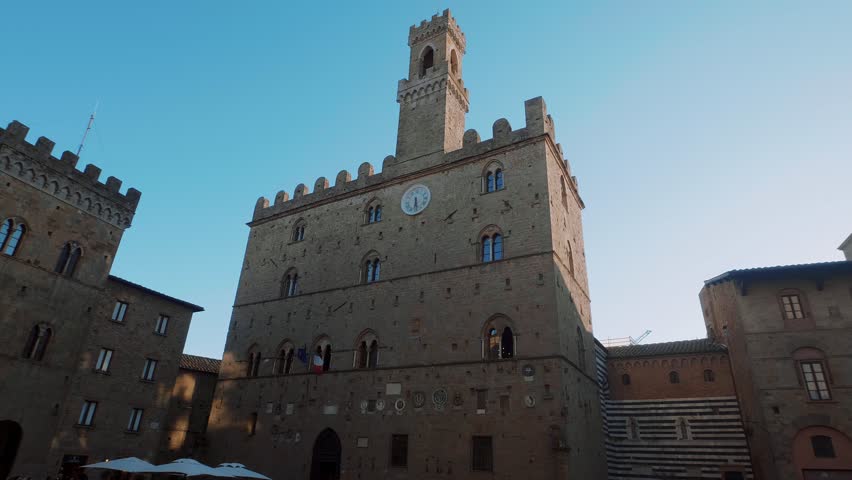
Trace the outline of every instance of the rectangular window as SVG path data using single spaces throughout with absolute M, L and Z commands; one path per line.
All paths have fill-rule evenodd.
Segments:
M 84 401 L 78 420 L 78 425 L 88 426 L 92 426 L 94 418 L 98 403 L 93 401 Z
M 139 432 L 143 413 L 143 409 L 137 408 L 131 408 L 130 415 L 127 427 L 127 431 L 134 432 Z
M 477 414 L 483 414 L 486 412 L 487 396 L 487 390 L 481 389 L 476 391 L 477 402 L 476 404 Z
M 117 301 L 112 314 L 111 320 L 118 322 L 123 322 L 125 317 L 126 312 L 129 305 L 125 302 Z
M 803 378 L 810 400 L 830 400 L 831 396 L 826 378 L 824 366 L 821 361 L 808 361 L 800 363 Z
M 493 461 L 492 436 L 472 436 L 472 469 L 475 471 L 493 471 Z
M 170 317 L 165 315 L 159 315 L 155 328 L 155 333 L 162 335 L 166 335 L 169 321 Z
M 158 362 L 154 359 L 147 358 L 143 370 L 141 378 L 148 381 L 153 381 L 154 379 L 156 367 Z
M 408 453 L 408 435 L 392 435 L 391 444 L 391 466 L 404 468 L 407 467 Z
M 95 370 L 102 373 L 108 373 L 111 361 L 114 351 L 106 348 L 102 348 L 96 361 Z
M 251 436 L 255 435 L 257 426 L 258 414 L 255 412 L 250 415 L 248 426 L 248 435 Z
M 782 295 L 782 304 L 784 309 L 785 317 L 791 320 L 804 318 L 804 315 L 799 295 L 792 294 L 794 295 Z

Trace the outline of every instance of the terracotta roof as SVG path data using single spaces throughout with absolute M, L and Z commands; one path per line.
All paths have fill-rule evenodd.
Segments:
M 611 347 L 607 348 L 609 358 L 614 358 L 657 356 L 690 354 L 703 353 L 725 352 L 727 348 L 709 339 L 694 339 L 669 342 Z
M 190 370 L 209 373 L 218 374 L 221 363 L 221 360 L 186 354 L 182 354 L 180 362 L 180 369 Z
M 834 261 L 832 262 L 827 262 L 804 264 L 783 265 L 731 270 L 715 277 L 705 281 L 705 285 L 710 285 L 737 278 L 744 279 L 762 278 L 775 276 L 806 273 L 811 274 L 852 273 L 852 261 Z
M 117 283 L 137 289 L 149 294 L 180 305 L 194 312 L 199 312 L 204 311 L 203 307 L 178 299 L 129 281 L 113 275 L 109 275 L 109 280 L 114 281 Z

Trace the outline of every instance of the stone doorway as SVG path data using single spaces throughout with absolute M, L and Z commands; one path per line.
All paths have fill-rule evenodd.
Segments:
M 22 429 L 18 423 L 11 421 L 0 421 L 0 479 L 4 479 L 8 477 L 13 467 L 22 436 Z
M 330 429 L 324 429 L 318 436 L 315 442 L 313 450 L 313 455 L 310 480 L 340 480 L 341 446 L 340 439 L 334 430 Z

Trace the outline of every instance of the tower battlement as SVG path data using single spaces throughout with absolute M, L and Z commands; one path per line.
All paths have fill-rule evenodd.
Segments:
M 445 9 L 440 16 L 436 14 L 432 16 L 430 20 L 424 20 L 418 25 L 411 25 L 409 32 L 408 46 L 412 46 L 417 43 L 444 32 L 448 32 L 460 49 L 461 53 L 465 53 L 466 43 L 465 35 L 461 30 L 449 9 Z
M 462 147 L 432 159 L 431 163 L 414 166 L 409 162 L 401 162 L 392 155 L 385 157 L 382 163 L 382 171 L 375 174 L 373 165 L 368 162 L 361 163 L 354 179 L 348 170 L 343 170 L 338 173 L 332 187 L 326 177 L 320 177 L 315 181 L 313 191 L 304 182 L 296 185 L 292 198 L 287 191 L 279 191 L 272 202 L 265 197 L 261 197 L 256 201 L 252 222 L 255 222 L 301 210 L 324 201 L 332 201 L 340 197 L 378 186 L 400 177 L 406 176 L 420 169 L 459 162 L 475 157 L 492 154 L 497 150 L 544 135 L 548 136 L 554 144 L 560 158 L 564 158 L 561 146 L 555 142 L 555 132 L 553 119 L 547 112 L 546 105 L 541 96 L 525 101 L 525 126 L 514 131 L 506 118 L 497 119 L 492 126 L 492 138 L 483 140 L 475 129 L 469 129 L 464 134 Z M 571 189 L 581 203 L 575 178 L 572 177 Z M 570 177 L 570 166 L 567 160 L 563 160 L 566 172 Z
M 112 176 L 108 177 L 105 183 L 100 181 L 101 169 L 93 164 L 87 164 L 82 172 L 76 168 L 80 157 L 68 151 L 64 151 L 58 159 L 51 154 L 56 143 L 45 137 L 39 137 L 34 145 L 25 139 L 30 129 L 19 121 L 13 121 L 4 129 L 0 127 L 0 171 L 28 184 L 60 200 L 122 229 L 129 227 L 141 197 L 141 192 L 134 188 L 129 188 L 125 194 L 119 192 L 122 184 L 121 180 Z

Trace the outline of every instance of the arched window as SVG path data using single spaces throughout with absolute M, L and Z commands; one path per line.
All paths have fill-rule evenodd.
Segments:
M 292 241 L 295 242 L 303 241 L 305 237 L 306 222 L 303 220 L 298 220 L 294 226 L 293 229 Z
M 32 328 L 23 352 L 23 357 L 30 360 L 41 361 L 43 358 L 52 334 L 52 330 L 47 325 L 37 325 Z
M 504 179 L 504 171 L 502 166 L 499 163 L 495 162 L 488 165 L 483 173 L 484 179 L 484 192 L 489 193 L 501 190 L 505 188 Z
M 378 254 L 373 252 L 365 257 L 363 261 L 362 280 L 363 283 L 372 283 L 380 280 L 381 264 Z
M 73 276 L 82 253 L 81 247 L 75 242 L 68 242 L 62 248 L 59 259 L 55 268 L 55 272 L 67 277 Z
M 680 383 L 679 373 L 675 371 L 671 371 L 669 374 L 669 382 L 672 384 L 676 384 Z
M 261 358 L 261 354 L 259 351 L 255 351 L 256 346 L 252 346 L 249 350 L 248 355 L 246 375 L 248 377 L 257 377 L 259 373 L 259 370 Z
M 503 235 L 494 227 L 488 227 L 485 231 L 481 238 L 481 262 L 486 263 L 503 259 L 504 255 L 503 242 Z
M 576 331 L 577 339 L 576 338 L 577 343 L 578 359 L 578 365 L 581 370 L 586 370 L 586 350 L 583 335 L 582 329 L 577 325 Z
M 626 386 L 631 384 L 631 379 L 630 375 L 625 373 L 626 374 L 623 374 L 621 378 L 622 384 Z
M 678 421 L 679 438 L 684 440 L 689 438 L 688 433 L 688 424 L 686 419 L 681 417 Z
M 459 72 L 459 65 L 458 56 L 455 50 L 452 50 L 450 56 L 450 65 L 452 74 L 458 76 Z
M 356 347 L 353 365 L 356 368 L 376 368 L 378 360 L 378 342 L 375 334 L 372 330 L 368 330 L 360 334 L 356 343 Z
M 487 322 L 484 330 L 483 347 L 483 358 L 487 360 L 509 359 L 515 356 L 516 337 L 511 327 L 509 320 L 502 316 L 498 316 Z
M 313 353 L 314 351 L 313 357 L 310 361 L 310 369 L 315 373 L 321 373 L 329 370 L 331 363 L 332 348 L 328 337 L 323 336 L 314 343 Z
M 299 277 L 297 271 L 294 269 L 290 269 L 285 276 L 283 281 L 282 288 L 282 296 L 286 298 L 291 297 L 297 295 L 298 291 L 298 287 Z
M 20 245 L 21 240 L 26 232 L 26 226 L 22 223 L 16 223 L 11 219 L 6 219 L 0 226 L 0 252 L 9 256 L 14 256 Z
M 421 61 L 420 76 L 425 76 L 428 69 L 434 67 L 434 50 L 430 47 L 426 47 L 421 57 Z
M 291 370 L 294 357 L 294 348 L 293 344 L 286 340 L 279 349 L 279 354 L 276 362 L 275 373 L 279 375 L 285 375 L 291 373 Z
M 709 369 L 705 369 L 703 373 L 705 383 L 706 382 L 714 382 L 715 380 L 715 373 L 714 371 Z
M 382 207 L 379 203 L 376 203 L 369 205 L 369 206 L 366 212 L 366 223 L 371 224 L 379 222 L 382 220 Z

